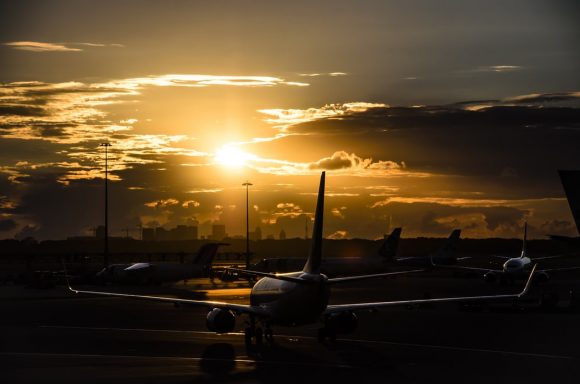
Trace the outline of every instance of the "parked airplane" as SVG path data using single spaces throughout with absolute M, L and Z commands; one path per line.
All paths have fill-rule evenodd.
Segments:
M 483 273 L 484 281 L 493 282 L 499 280 L 503 282 L 507 280 L 511 282 L 518 278 L 523 278 L 528 275 L 533 263 L 537 261 L 562 257 L 566 255 L 558 255 L 530 258 L 527 254 L 526 241 L 527 243 L 527 223 L 525 223 L 522 250 L 519 257 L 513 257 L 494 255 L 494 257 L 500 258 L 506 260 L 503 265 L 501 270 L 462 266 L 450 266 L 437 263 L 436 259 L 432 258 L 431 262 L 433 266 L 479 272 Z M 562 268 L 544 269 L 536 271 L 536 279 L 541 282 L 546 281 L 550 278 L 550 273 L 554 272 L 580 269 L 580 267 L 571 267 L 567 268 Z
M 390 271 L 392 266 L 391 259 L 395 257 L 401 232 L 401 228 L 395 228 L 389 236 L 382 243 L 379 250 L 376 254 L 369 257 L 337 257 L 321 259 L 320 273 L 333 277 L 356 274 L 380 273 Z M 250 265 L 249 269 L 260 272 L 277 273 L 289 272 L 299 270 L 304 266 L 306 259 L 300 258 L 267 258 Z M 228 272 L 232 270 L 231 268 L 224 272 L 220 278 L 225 281 L 236 280 L 239 276 Z
M 144 262 L 129 264 L 113 264 L 105 268 L 98 273 L 96 277 L 108 282 L 126 284 L 155 284 L 185 280 L 198 277 L 208 277 L 212 262 L 220 245 L 229 245 L 222 243 L 208 243 L 201 246 L 196 256 L 191 263 L 158 263 Z
M 389 272 L 394 265 L 406 266 L 418 268 L 431 268 L 431 256 L 440 264 L 453 264 L 457 263 L 456 250 L 456 244 L 460 235 L 460 230 L 454 230 L 442 248 L 438 250 L 432 255 L 414 257 L 396 257 L 397 250 L 402 228 L 395 228 L 383 241 L 375 254 L 367 257 L 339 257 L 329 258 L 321 260 L 320 272 L 330 277 L 335 277 L 345 275 Z M 267 258 L 251 265 L 249 269 L 262 272 L 279 273 L 299 270 L 305 263 L 307 259 L 297 258 Z M 238 273 L 229 273 L 227 269 L 219 278 L 224 281 L 233 281 L 239 278 Z M 416 272 L 424 271 L 421 269 Z
M 576 225 L 577 231 L 580 235 L 580 170 L 560 170 L 558 171 L 562 185 L 564 189 L 571 212 Z M 566 250 L 576 252 L 580 249 L 580 237 L 573 237 L 558 235 L 549 235 L 551 239 L 556 240 L 563 244 Z
M 455 229 L 440 249 L 429 255 L 424 256 L 402 257 L 396 257 L 396 253 L 388 251 L 391 249 L 387 246 L 379 248 L 379 253 L 390 262 L 398 265 L 424 268 L 428 268 L 432 267 L 432 260 L 441 265 L 452 265 L 457 263 L 457 261 L 469 258 L 469 257 L 457 258 L 457 243 L 460 237 L 461 231 L 460 229 Z M 400 235 L 401 228 L 396 228 L 391 235 L 392 236 L 397 230 Z M 388 244 L 386 241 L 383 245 Z
M 266 338 L 272 340 L 272 325 L 296 326 L 319 323 L 322 319 L 323 324 L 318 333 L 319 340 L 333 339 L 339 334 L 352 332 L 358 326 L 357 311 L 378 309 L 383 307 L 402 306 L 425 303 L 518 299 L 527 293 L 534 273 L 534 267 L 523 290 L 519 293 L 494 295 L 443 298 L 328 305 L 332 285 L 348 282 L 403 273 L 399 272 L 337 278 L 329 278 L 320 273 L 322 248 L 325 172 L 322 172 L 320 182 L 310 254 L 302 271 L 282 274 L 275 274 L 245 270 L 238 271 L 262 278 L 253 286 L 250 296 L 250 304 L 238 304 L 215 301 L 205 301 L 153 296 L 79 290 L 68 287 L 74 293 L 147 300 L 205 307 L 209 309 L 207 316 L 207 328 L 217 333 L 226 333 L 234 331 L 237 315 L 249 315 L 249 324 L 245 331 L 245 338 L 247 343 L 261 344 L 264 326 Z

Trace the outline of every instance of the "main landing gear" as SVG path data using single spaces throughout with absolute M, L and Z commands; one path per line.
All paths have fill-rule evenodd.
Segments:
M 255 319 L 251 318 L 249 323 L 244 331 L 245 343 L 247 347 L 255 346 L 257 347 L 261 347 L 265 341 L 270 344 L 274 343 L 273 333 L 271 329 L 267 323 L 263 329 L 257 325 Z

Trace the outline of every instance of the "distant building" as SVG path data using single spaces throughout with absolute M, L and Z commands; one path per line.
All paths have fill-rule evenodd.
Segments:
M 211 240 L 213 240 L 220 241 L 227 237 L 225 226 L 226 225 L 220 224 L 214 224 L 212 225 L 212 229 Z
M 196 240 L 198 237 L 198 230 L 197 226 L 178 225 L 178 226 L 169 230 L 162 227 L 152 228 L 142 228 L 142 239 L 146 241 L 175 241 Z
M 260 227 L 256 227 L 255 231 L 249 233 L 250 240 L 251 240 L 255 241 L 262 240 L 262 232 Z
M 280 232 L 279 237 L 280 240 L 286 240 L 286 233 L 283 228 Z

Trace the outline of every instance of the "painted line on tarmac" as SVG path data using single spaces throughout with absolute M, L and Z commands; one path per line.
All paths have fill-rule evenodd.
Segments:
M 496 354 L 509 355 L 523 357 L 541 358 L 560 359 L 576 359 L 573 356 L 559 355 L 535 353 L 521 352 L 500 350 L 488 349 L 472 348 L 440 345 L 422 344 L 414 343 L 394 342 L 375 340 L 345 339 L 337 339 L 337 341 L 354 342 L 360 343 L 379 344 L 409 347 L 415 347 L 431 349 L 439 349 L 463 352 L 491 353 Z
M 396 346 L 420 348 L 435 349 L 465 352 L 488 353 L 525 357 L 558 359 L 575 359 L 575 356 L 522 352 L 501 350 L 473 348 L 453 346 L 426 344 L 398 342 L 375 340 L 357 339 L 343 338 L 336 341 L 356 343 L 379 344 Z M 104 331 L 149 332 L 170 333 L 180 333 L 204 335 L 221 336 L 229 335 L 236 336 L 244 335 L 244 332 L 234 332 L 223 335 L 218 335 L 214 332 L 204 331 L 182 330 L 158 329 L 125 328 L 89 327 L 75 326 L 40 325 L 41 328 L 76 329 Z M 317 340 L 317 338 L 308 336 L 289 335 L 277 334 L 276 337 L 281 338 L 304 340 Z
M 127 359 L 143 359 L 166 360 L 192 361 L 199 362 L 232 362 L 259 365 L 281 365 L 294 366 L 315 367 L 336 368 L 351 369 L 358 368 L 353 366 L 344 364 L 321 363 L 286 361 L 256 360 L 242 356 L 233 359 L 221 358 L 188 357 L 178 356 L 161 356 L 139 355 L 96 354 L 58 353 L 26 352 L 0 352 L 0 356 L 27 357 L 35 357 L 80 358 L 104 358 Z

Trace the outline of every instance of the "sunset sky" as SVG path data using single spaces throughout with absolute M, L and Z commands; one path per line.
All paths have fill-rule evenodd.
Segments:
M 549 234 L 577 235 L 556 170 L 580 169 L 580 2 L 568 1 L 69 1 L 0 1 L 0 238 L 60 239 L 93 233 L 91 229 L 103 223 L 104 152 L 99 143 L 110 141 L 110 235 L 120 236 L 127 227 L 137 237 L 137 228 L 198 223 L 201 235 L 209 234 L 212 222 L 225 224 L 229 235 L 245 234 L 245 181 L 250 180 L 251 227 L 260 226 L 264 235 L 276 235 L 284 228 L 289 237 L 303 236 L 305 221 L 312 216 L 320 171 L 327 170 L 325 237 L 377 239 L 394 226 L 403 226 L 403 237 L 447 235 L 453 228 L 462 228 L 464 237 L 521 237 L 524 221 L 528 221 L 532 238 Z

